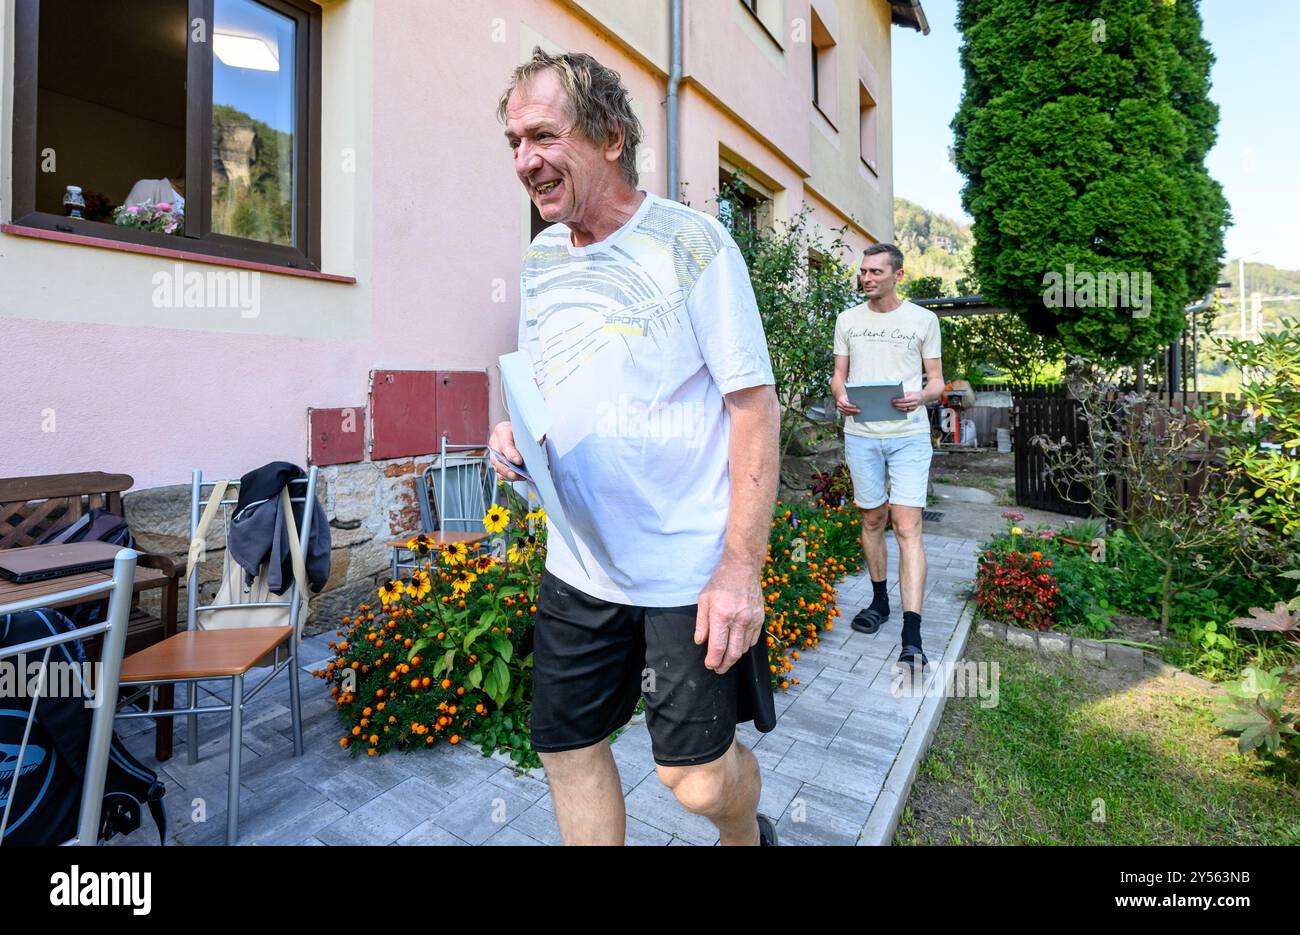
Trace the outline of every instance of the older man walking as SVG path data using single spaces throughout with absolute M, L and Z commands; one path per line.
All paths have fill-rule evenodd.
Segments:
M 767 347 L 746 267 L 731 237 L 717 219 L 638 189 L 636 154 L 642 131 L 620 77 L 587 54 L 551 55 L 539 49 L 516 70 L 498 105 L 518 176 L 548 227 L 531 244 L 522 269 L 519 347 L 529 353 L 552 419 L 546 446 L 559 496 L 572 526 L 581 563 L 559 535 L 551 535 L 537 604 L 531 737 L 544 765 L 565 843 L 624 843 L 626 821 L 623 793 L 607 737 L 628 721 L 643 694 L 657 775 L 685 808 L 714 822 L 723 844 L 776 844 L 775 823 L 757 812 L 761 780 L 755 756 L 736 736 L 735 728 L 771 699 L 761 635 L 765 611 L 760 582 L 777 482 L 777 404 Z M 491 446 L 521 465 L 509 423 L 493 430 Z M 513 481 L 519 475 L 493 459 L 498 475 Z

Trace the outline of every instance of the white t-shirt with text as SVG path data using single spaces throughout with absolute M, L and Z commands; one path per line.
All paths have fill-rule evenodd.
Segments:
M 941 358 L 941 342 L 938 318 L 934 313 L 909 301 L 903 301 L 899 307 L 889 312 L 874 312 L 866 302 L 841 312 L 837 318 L 834 335 L 834 355 L 849 356 L 848 383 L 901 381 L 904 392 L 918 392 L 922 390 L 923 358 Z M 922 406 L 913 411 L 903 420 L 858 423 L 851 416 L 845 419 L 845 432 L 866 437 L 890 438 L 929 433 L 927 410 Z

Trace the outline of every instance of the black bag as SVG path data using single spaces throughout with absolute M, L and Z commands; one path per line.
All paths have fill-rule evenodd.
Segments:
M 2 843 L 22 845 L 59 845 L 76 835 L 94 709 L 86 704 L 90 692 L 83 682 L 85 655 L 80 640 L 52 647 L 49 661 L 71 664 L 67 680 L 50 675 L 36 708 L 11 805 L 8 801 L 31 704 L 30 689 L 38 676 L 31 664 L 40 662 L 45 653 L 20 660 L 12 655 L 0 661 L 7 670 L 0 678 L 9 678 L 8 690 L 0 691 L 0 815 L 8 805 L 10 814 Z M 111 740 L 98 839 L 134 832 L 142 822 L 142 806 L 148 806 L 158 830 L 160 843 L 164 843 L 166 820 L 162 802 L 166 789 L 155 773 L 139 762 L 123 745 L 114 732 Z M 73 630 L 72 622 L 58 611 L 43 609 L 0 616 L 0 647 L 13 646 Z M 79 686 L 76 695 L 56 689 L 73 684 Z M 20 692 L 16 680 L 23 682 Z

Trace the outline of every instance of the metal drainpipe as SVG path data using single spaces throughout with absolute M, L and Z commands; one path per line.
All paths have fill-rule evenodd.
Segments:
M 676 201 L 680 199 L 678 172 L 678 110 L 679 106 L 678 89 L 681 80 L 682 62 L 682 0 L 671 0 L 670 22 L 671 20 L 670 65 L 667 96 L 667 168 L 668 178 L 666 195 L 668 199 Z

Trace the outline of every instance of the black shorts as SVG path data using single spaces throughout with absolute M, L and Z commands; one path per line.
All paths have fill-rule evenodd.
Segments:
M 759 730 L 771 730 L 772 694 L 763 638 L 721 677 L 704 665 L 708 645 L 695 645 L 696 605 L 662 608 L 612 603 L 586 595 L 545 571 L 539 585 L 533 644 L 533 691 L 531 737 L 533 749 L 543 754 L 587 747 L 601 741 L 629 721 L 642 694 L 646 702 L 646 720 L 656 764 L 668 766 L 697 765 L 720 758 L 732 744 L 737 723 L 758 719 Z

